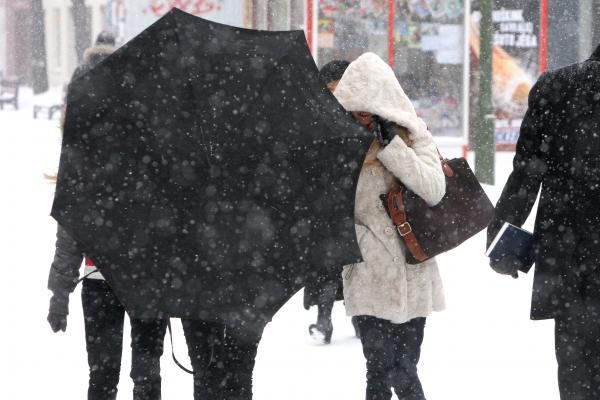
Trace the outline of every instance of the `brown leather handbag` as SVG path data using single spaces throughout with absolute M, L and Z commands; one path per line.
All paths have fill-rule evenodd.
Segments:
M 444 173 L 446 177 L 446 193 L 442 200 L 436 206 L 430 207 L 424 200 L 404 186 L 381 195 L 383 203 L 408 251 L 406 255 L 407 264 L 418 264 L 449 250 L 456 247 L 485 228 L 492 219 L 494 207 L 467 162 L 463 157 L 449 160 L 441 159 Z

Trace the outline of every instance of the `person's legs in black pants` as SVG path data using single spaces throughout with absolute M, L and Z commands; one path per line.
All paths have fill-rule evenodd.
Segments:
M 82 299 L 89 370 L 88 400 L 112 400 L 116 398 L 120 372 L 123 335 L 123 327 L 125 311 L 120 302 L 104 280 L 88 279 L 83 280 Z
M 182 324 L 188 348 L 188 352 L 191 362 L 194 374 L 194 400 L 203 400 L 218 399 L 222 398 L 220 393 L 222 382 L 222 375 L 223 365 L 214 352 L 219 351 L 224 339 L 224 326 L 218 323 L 201 320 L 182 319 Z
M 590 372 L 585 361 L 585 353 L 588 351 L 584 333 L 582 330 L 583 327 L 578 320 L 579 316 L 562 317 L 555 319 L 555 342 L 556 356 L 558 364 L 558 381 L 561 400 L 588 400 L 587 394 L 590 388 Z
M 318 315 L 316 324 L 311 324 L 309 327 L 309 332 L 314 338 L 318 334 L 323 336 L 323 342 L 327 344 L 330 343 L 333 329 L 332 321 L 331 319 L 332 311 L 336 298 L 338 287 L 337 281 L 326 281 L 320 289 L 321 292 L 318 299 Z
M 402 324 L 391 324 L 391 335 L 393 342 L 393 352 L 395 356 L 394 367 L 394 373 L 392 379 L 392 385 L 397 396 L 402 400 L 426 400 L 423 391 L 417 372 L 417 365 L 420 357 L 421 347 L 424 335 L 425 318 L 416 318 Z
M 595 400 L 600 399 L 600 285 L 597 276 L 597 268 L 588 268 L 588 276 L 581 276 L 581 284 L 570 302 L 570 307 L 555 319 L 555 347 L 558 366 L 558 379 L 560 395 L 562 400 Z M 595 266 L 595 260 L 584 263 L 589 266 Z
M 221 387 L 224 400 L 252 400 L 252 381 L 254 365 L 260 338 L 252 334 L 245 336 L 233 334 L 226 329 L 224 342 L 219 351 L 219 357 L 222 362 L 223 367 L 220 371 L 224 374 Z
M 359 328 L 363 351 L 366 361 L 367 377 L 366 400 L 389 400 L 392 396 L 391 388 L 392 377 L 392 373 L 394 366 L 394 355 L 392 349 L 393 344 L 390 335 L 389 328 L 390 322 L 370 316 L 357 316 L 356 320 Z
M 160 357 L 163 353 L 164 338 L 168 321 L 164 319 L 150 320 L 130 319 L 131 329 L 132 366 L 130 375 L 134 383 L 133 396 L 133 400 L 161 400 L 161 395 Z
M 389 321 L 369 316 L 357 316 L 356 321 L 358 325 L 364 354 L 367 361 L 367 381 L 366 400 L 389 400 L 392 396 L 391 388 L 393 387 L 400 400 L 421 400 L 425 399 L 417 373 L 417 365 L 420 355 L 420 349 L 422 342 L 425 322 L 425 318 L 417 318 L 402 324 L 394 324 Z

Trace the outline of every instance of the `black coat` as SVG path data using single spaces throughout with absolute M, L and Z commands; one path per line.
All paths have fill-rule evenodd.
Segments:
M 600 45 L 588 61 L 543 74 L 530 92 L 528 110 L 522 123 L 512 172 L 497 204 L 494 218 L 488 229 L 488 244 L 505 220 L 521 227 L 530 213 L 541 185 L 541 193 L 534 231 L 536 256 L 531 315 L 532 319 L 555 318 L 575 310 L 585 302 L 600 300 L 600 291 L 596 290 L 598 283 L 597 270 L 600 257 L 600 136 Z

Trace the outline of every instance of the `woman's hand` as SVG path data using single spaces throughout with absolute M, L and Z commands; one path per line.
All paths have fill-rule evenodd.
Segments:
M 68 296 L 60 293 L 54 293 L 50 300 L 49 313 L 47 319 L 50 325 L 53 332 L 66 331 L 67 324 L 68 306 L 69 299 Z
M 64 332 L 66 331 L 67 323 L 67 315 L 60 314 L 49 312 L 47 319 L 53 332 L 63 331 Z

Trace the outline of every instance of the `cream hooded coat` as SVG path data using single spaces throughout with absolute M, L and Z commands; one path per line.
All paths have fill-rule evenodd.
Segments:
M 370 315 L 400 324 L 417 317 L 426 317 L 433 311 L 444 309 L 443 288 L 436 261 L 432 259 L 418 265 L 408 265 L 405 261 L 406 248 L 397 233 L 379 198 L 380 194 L 386 193 L 395 186 L 397 179 L 431 205 L 437 204 L 445 194 L 445 179 L 433 139 L 424 122 L 419 118 L 391 69 L 383 60 L 373 53 L 365 53 L 350 64 L 336 88 L 334 95 L 346 110 L 367 112 L 378 115 L 407 128 L 412 142 L 409 148 L 401 138 L 395 137 L 383 150 L 376 142 L 371 146 L 360 173 L 355 200 L 355 226 L 359 245 L 364 261 L 344 267 L 343 278 L 345 304 L 348 315 Z

